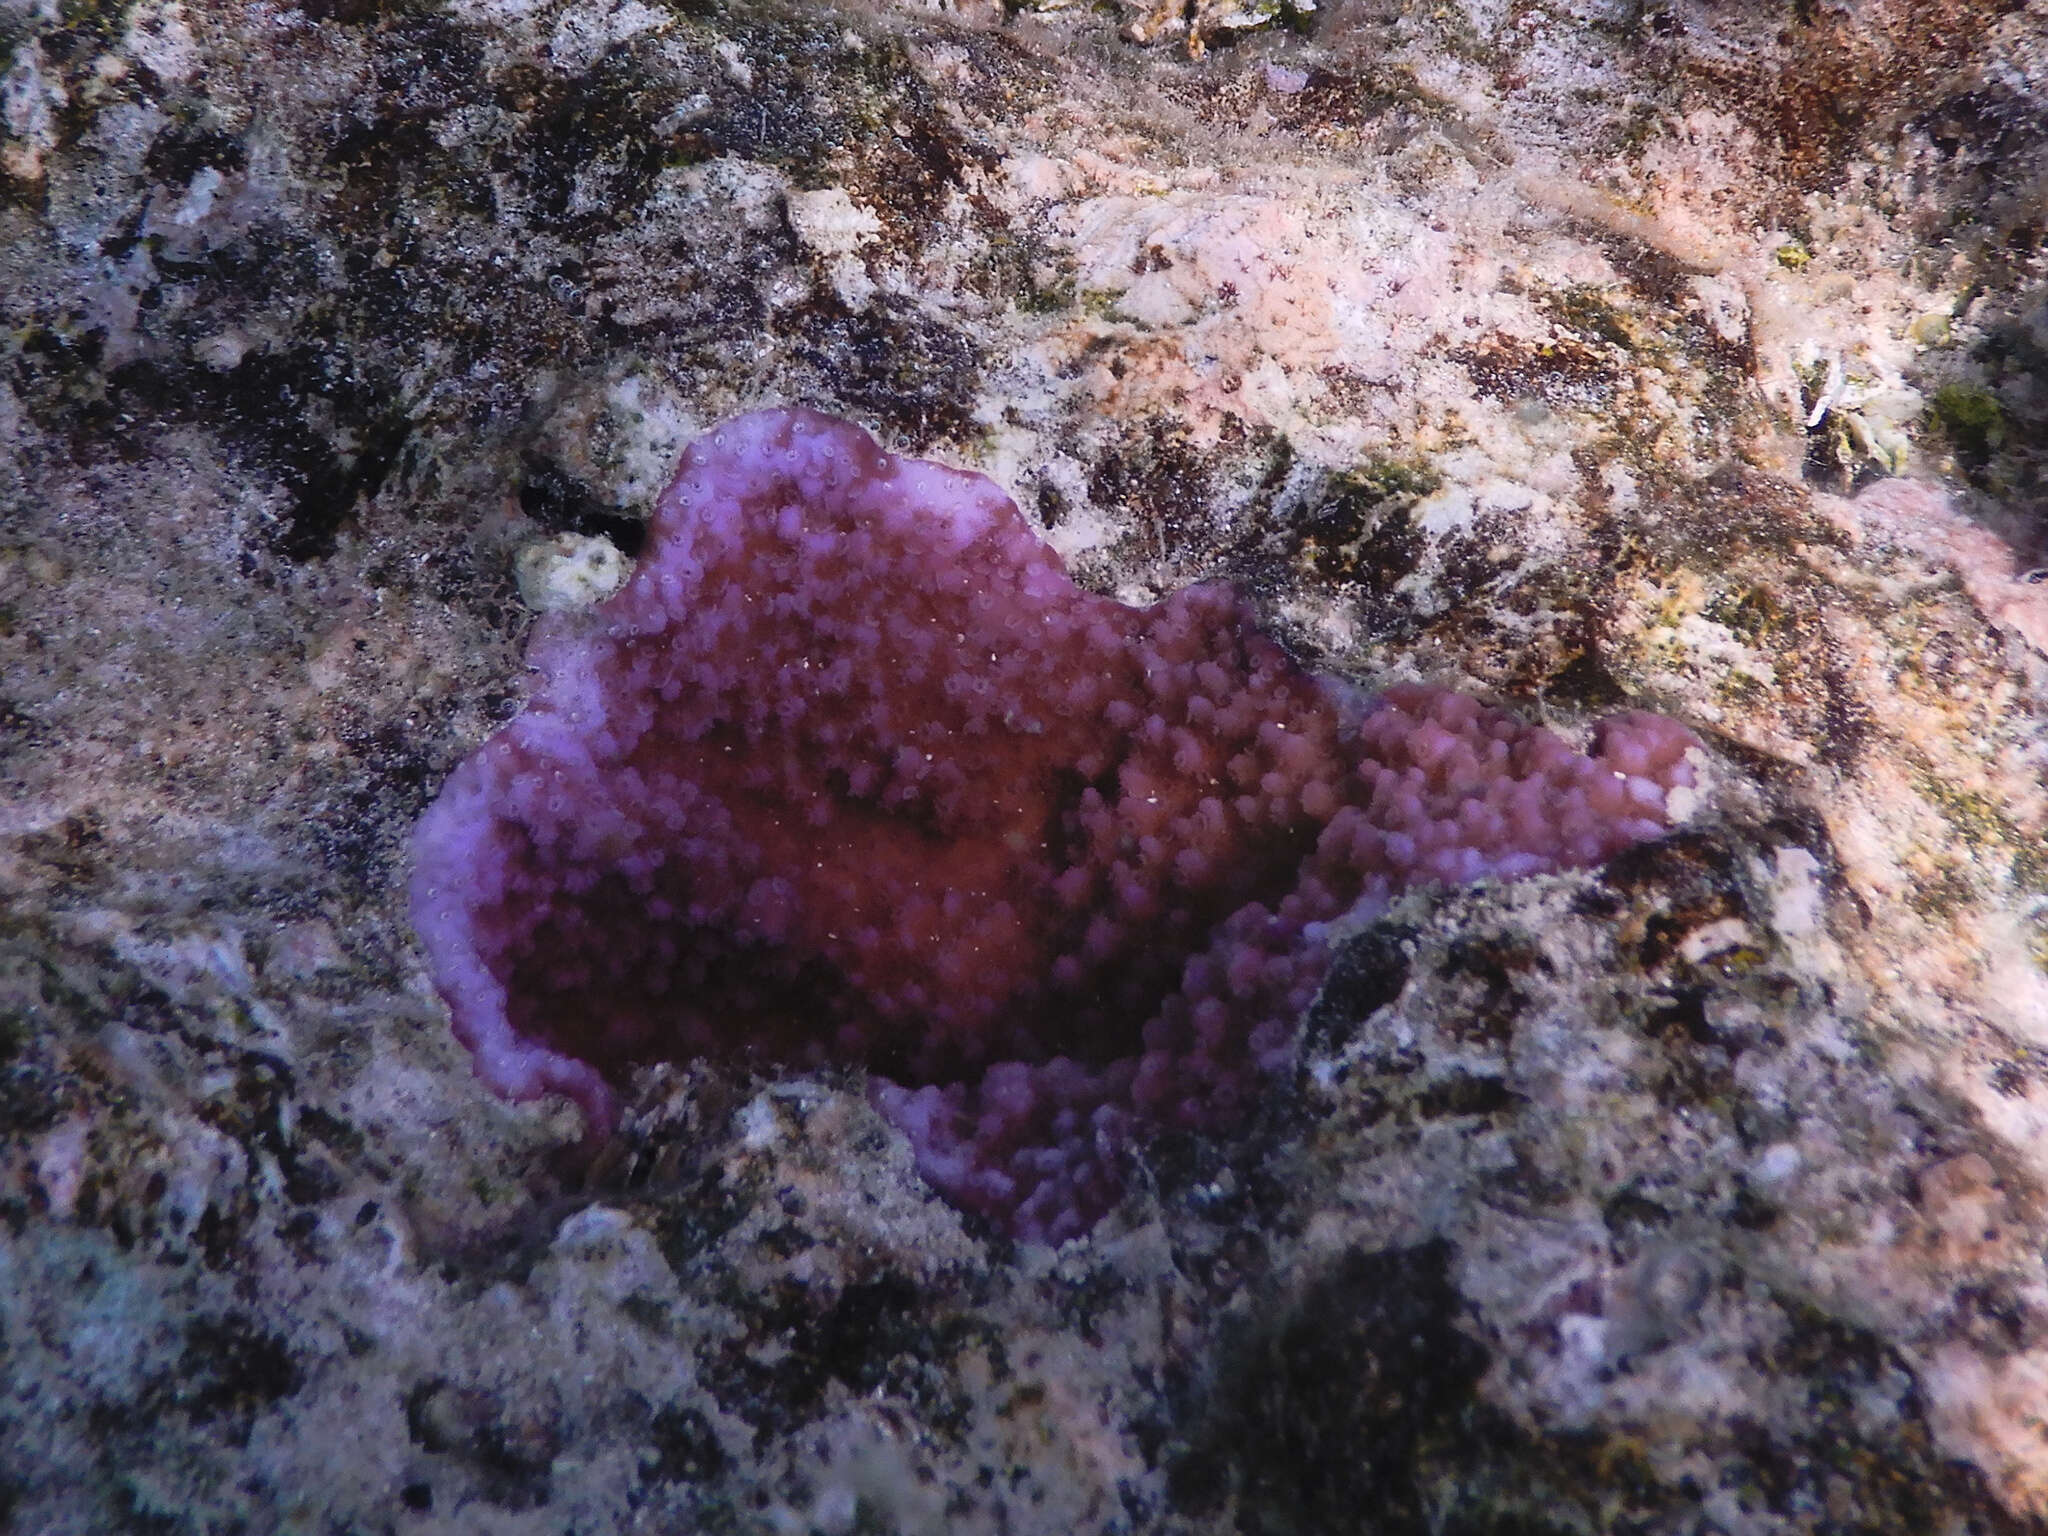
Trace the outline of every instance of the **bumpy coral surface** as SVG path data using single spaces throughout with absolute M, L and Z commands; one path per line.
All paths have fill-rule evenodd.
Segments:
M 1602 723 L 1591 755 L 1454 693 L 1401 686 L 1374 700 L 1296 667 L 1226 588 L 1196 586 L 1144 610 L 1079 590 L 1007 498 L 985 477 L 889 455 L 857 427 L 805 410 L 772 410 L 734 420 L 692 447 L 658 507 L 646 556 L 625 589 L 592 613 L 543 619 L 529 655 L 539 674 L 528 709 L 458 769 L 418 829 L 413 906 L 439 984 L 484 1079 L 511 1098 L 569 1092 L 602 1135 L 617 1119 L 613 1084 L 633 1062 L 706 1056 L 793 1065 L 859 1064 L 877 1075 L 876 1103 L 913 1140 L 921 1171 L 945 1196 L 1023 1236 L 1059 1239 L 1084 1231 L 1119 1196 L 1123 1148 L 1147 1127 L 1229 1128 L 1291 1051 L 1293 1024 L 1322 977 L 1325 924 L 1379 908 L 1407 884 L 1521 875 L 1595 861 L 1660 830 L 1692 736 L 1669 719 L 1634 712 Z

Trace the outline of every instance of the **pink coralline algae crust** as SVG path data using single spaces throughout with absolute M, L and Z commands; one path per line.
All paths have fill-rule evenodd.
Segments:
M 1597 861 L 1665 827 L 1667 790 L 1690 782 L 1685 728 L 1641 712 L 1604 721 L 1591 756 L 1458 694 L 1404 685 L 1373 699 L 1294 665 L 1227 588 L 1195 586 L 1145 610 L 1081 591 L 1004 495 L 984 477 L 885 453 L 859 428 L 807 410 L 768 410 L 733 420 L 693 446 L 658 504 L 646 553 L 625 589 L 591 613 L 544 618 L 528 652 L 538 676 L 527 709 L 457 769 L 417 829 L 412 905 L 437 983 L 486 1083 L 515 1100 L 561 1090 L 581 1103 L 595 1137 L 616 1126 L 615 1084 L 634 1063 L 707 1057 L 797 1068 L 859 1064 L 874 1074 L 874 1102 L 911 1139 L 921 1173 L 951 1201 L 1022 1237 L 1057 1240 L 1084 1232 L 1120 1197 L 1125 1148 L 1149 1128 L 1224 1130 L 1239 1122 L 1265 1076 L 1289 1064 L 1296 1021 L 1321 981 L 1333 919 L 1371 916 L 1407 885 L 1523 875 Z

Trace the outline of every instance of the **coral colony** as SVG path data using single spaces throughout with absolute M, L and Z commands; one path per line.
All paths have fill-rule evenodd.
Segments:
M 1664 828 L 1667 790 L 1690 782 L 1687 730 L 1653 714 L 1621 714 L 1598 727 L 1593 756 L 1458 694 L 1404 685 L 1373 698 L 1294 666 L 1227 588 L 1196 586 L 1142 610 L 1080 590 L 998 487 L 981 476 L 887 454 L 858 427 L 806 410 L 766 410 L 731 421 L 691 447 L 657 508 L 646 553 L 625 589 L 590 613 L 544 618 L 528 655 L 538 674 L 527 709 L 458 768 L 418 827 L 412 910 L 456 1029 L 489 1086 L 515 1100 L 559 1090 L 580 1102 L 595 1137 L 616 1127 L 615 1086 L 635 1062 L 706 1057 L 788 1067 L 864 1066 L 880 1111 L 911 1140 L 922 1175 L 952 1202 L 1021 1237 L 1058 1240 L 1084 1232 L 1119 1198 L 1126 1147 L 1151 1128 L 1230 1129 L 1291 1052 L 1295 1023 L 1321 980 L 1332 919 L 1373 915 L 1409 884 L 1512 877 L 1597 861 Z

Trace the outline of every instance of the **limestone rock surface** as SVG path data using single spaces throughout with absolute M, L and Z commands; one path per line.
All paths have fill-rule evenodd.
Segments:
M 0 1529 L 102 1532 L 2015 1532 L 2048 1530 L 2048 584 L 2048 10 L 2041 4 L 1346 0 L 1245 32 L 1198 4 L 1143 19 L 1208 48 L 1144 47 L 1084 9 L 555 0 L 0 0 L 0 1447 Z M 1374 689 L 1409 682 L 1472 691 L 1573 738 L 1618 708 L 1671 714 L 1707 743 L 1684 826 L 1601 869 L 1407 895 L 1344 939 L 1305 1021 L 1300 1064 L 1239 1135 L 1159 1137 L 1094 1235 L 1058 1248 L 1003 1239 L 933 1198 L 856 1074 L 647 1069 L 602 1160 L 579 1167 L 566 1105 L 501 1103 L 469 1072 L 404 914 L 408 839 L 450 770 L 520 708 L 533 610 L 610 589 L 683 445 L 712 421 L 771 403 L 812 405 L 1004 485 L 1090 588 L 1131 603 L 1228 578 L 1303 661 Z

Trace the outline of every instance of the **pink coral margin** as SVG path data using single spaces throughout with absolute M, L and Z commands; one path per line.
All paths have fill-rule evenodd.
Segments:
M 460 764 L 415 828 L 409 895 L 413 921 L 440 993 L 450 1008 L 453 1033 L 471 1053 L 474 1072 L 491 1091 L 510 1102 L 528 1102 L 557 1092 L 575 1101 L 584 1118 L 584 1146 L 593 1152 L 615 1134 L 620 1120 L 618 1095 L 592 1065 L 516 1035 L 508 1016 L 504 987 L 487 964 L 479 942 L 475 909 L 440 888 L 447 871 L 477 869 L 487 861 L 483 844 L 490 831 L 487 794 L 478 758 Z

